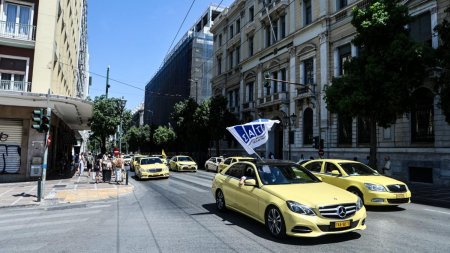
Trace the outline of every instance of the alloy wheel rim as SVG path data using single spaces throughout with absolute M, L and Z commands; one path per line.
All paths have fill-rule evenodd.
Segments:
M 218 209 L 222 209 L 224 204 L 223 195 L 223 194 L 220 190 L 217 194 L 216 202 Z
M 273 208 L 269 211 L 268 216 L 268 222 L 269 230 L 270 230 L 272 234 L 277 235 L 280 233 L 281 229 L 281 223 L 282 225 L 281 217 L 280 213 L 274 208 Z

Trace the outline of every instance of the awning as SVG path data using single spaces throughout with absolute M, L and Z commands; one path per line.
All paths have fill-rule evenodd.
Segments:
M 38 108 L 44 108 L 48 107 L 52 108 L 52 112 L 68 125 L 73 130 L 89 130 L 88 121 L 92 116 L 93 102 L 77 98 L 55 95 L 49 95 L 47 105 L 47 94 L 26 92 L 0 91 L 0 105 L 16 106 Z

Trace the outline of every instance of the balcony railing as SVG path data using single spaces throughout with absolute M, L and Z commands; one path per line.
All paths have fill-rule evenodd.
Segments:
M 17 39 L 31 41 L 35 41 L 35 34 L 36 26 L 28 25 L 24 24 L 1 21 L 0 22 L 0 37 L 3 37 Z
M 31 82 L 18 81 L 2 80 L 0 82 L 0 90 L 13 91 L 27 92 L 31 91 Z

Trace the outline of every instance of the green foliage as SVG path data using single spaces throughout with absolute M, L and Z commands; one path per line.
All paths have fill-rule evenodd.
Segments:
M 228 127 L 237 124 L 237 120 L 234 114 L 230 113 L 226 106 L 228 102 L 226 97 L 220 95 L 218 96 L 211 97 L 210 108 L 209 125 L 209 129 L 212 139 L 215 143 L 217 157 L 220 153 L 219 148 L 219 140 L 222 139 L 227 132 L 226 127 Z
M 150 141 L 151 135 L 150 129 L 149 125 L 145 125 L 143 126 L 137 127 L 133 126 L 130 128 L 128 130 L 124 137 L 129 146 L 130 151 L 139 151 L 140 149 L 145 143 Z
M 450 7 L 446 10 L 447 16 L 434 30 L 438 33 L 440 39 L 439 44 L 436 55 L 437 61 L 437 68 L 440 75 L 437 81 L 437 90 L 440 95 L 440 106 L 445 116 L 446 123 L 450 123 L 450 24 L 449 20 L 450 12 Z
M 176 139 L 176 135 L 173 129 L 169 128 L 165 126 L 159 126 L 155 131 L 153 137 L 155 144 L 164 146 L 168 144 Z
M 121 112 L 119 108 L 118 103 L 120 99 L 116 98 L 107 98 L 103 95 L 99 97 L 96 97 L 94 101 L 93 112 L 92 117 L 89 122 L 89 126 L 91 127 L 92 134 L 90 138 L 99 140 L 101 144 L 101 149 L 102 153 L 106 153 L 106 140 L 108 136 L 113 135 L 116 131 L 118 125 L 120 125 L 120 120 Z

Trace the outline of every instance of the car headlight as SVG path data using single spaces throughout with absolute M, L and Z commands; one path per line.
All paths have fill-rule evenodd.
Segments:
M 369 183 L 365 183 L 363 184 L 367 187 L 366 188 L 372 191 L 381 192 L 386 192 L 386 188 L 382 185 L 373 184 Z
M 358 198 L 356 205 L 356 211 L 359 211 L 363 206 L 363 202 L 361 198 L 360 197 L 356 197 Z
M 307 215 L 314 216 L 316 215 L 314 211 L 309 207 L 301 204 L 294 201 L 286 201 L 288 208 L 292 211 L 296 213 Z

